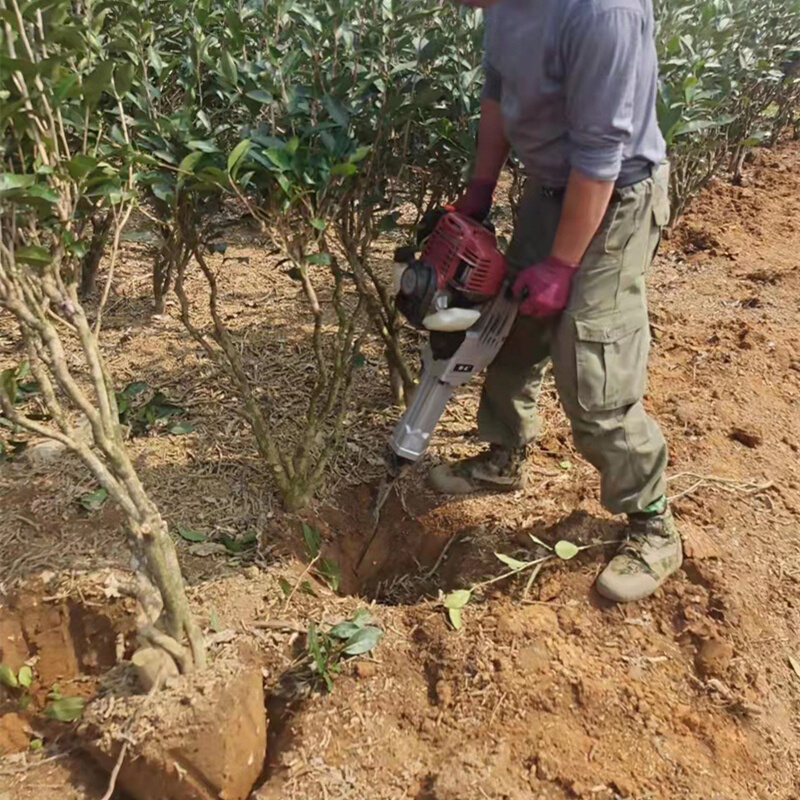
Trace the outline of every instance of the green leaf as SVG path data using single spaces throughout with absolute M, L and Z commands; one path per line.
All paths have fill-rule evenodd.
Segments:
M 213 142 L 206 140 L 192 140 L 186 143 L 190 149 L 200 151 L 206 153 L 215 153 L 220 152 L 218 147 Z
M 128 61 L 118 64 L 114 72 L 114 85 L 117 95 L 121 97 L 127 93 L 131 88 L 134 76 L 134 65 Z
M 306 261 L 311 264 L 329 266 L 332 260 L 330 254 L 326 252 L 320 252 L 322 253 L 317 253 L 306 256 Z
M 530 539 L 536 544 L 541 546 L 547 550 L 551 552 L 553 551 L 553 547 L 546 543 L 536 536 L 532 534 L 528 534 Z
M 326 227 L 325 221 L 320 219 L 312 219 L 310 223 L 316 230 L 324 231 Z
M 571 469 L 573 465 L 570 461 L 566 460 L 559 462 L 559 468 L 566 471 Z
M 98 160 L 91 156 L 83 153 L 78 153 L 67 162 L 67 169 L 71 177 L 76 181 L 80 181 L 98 167 Z
M 322 101 L 323 105 L 333 121 L 343 128 L 349 127 L 349 114 L 340 102 L 329 94 L 322 97 Z
M 236 85 L 238 80 L 238 69 L 235 61 L 227 50 L 223 52 L 220 63 L 223 75 L 231 85 Z
M 446 596 L 444 604 L 446 609 L 460 609 L 469 602 L 472 593 L 471 590 L 465 589 L 452 591 Z
M 292 164 L 291 156 L 287 153 L 285 149 L 273 148 L 269 148 L 264 151 L 264 154 L 270 162 L 280 170 L 288 170 L 291 168 Z
M 202 158 L 204 154 L 202 151 L 197 150 L 190 153 L 182 159 L 178 167 L 179 174 L 193 174 L 198 163 Z
M 19 174 L 8 172 L 4 172 L 0 174 L 0 198 L 6 194 L 11 194 L 30 187 L 36 182 L 36 175 L 23 174 Z
M 227 169 L 230 174 L 235 174 L 235 170 L 249 149 L 250 145 L 250 139 L 242 139 L 234 148 L 228 156 L 227 163 Z
M 194 426 L 187 422 L 178 422 L 168 428 L 168 433 L 175 435 L 184 435 L 195 431 Z
M 7 664 L 0 664 L 0 684 L 4 685 L 10 688 L 14 689 L 19 687 L 18 680 L 13 670 Z
M 357 173 L 358 169 L 356 165 L 350 162 L 346 162 L 335 165 L 331 169 L 331 175 L 339 175 L 348 177 Z
M 370 153 L 372 149 L 372 145 L 370 145 L 360 147 L 350 156 L 349 161 L 351 163 L 357 163 L 361 161 Z
M 41 750 L 43 746 L 43 740 L 40 738 L 35 738 L 30 741 L 29 745 L 29 749 L 34 752 Z
M 83 712 L 85 704 L 84 698 L 78 697 L 61 697 L 55 700 L 45 708 L 45 714 L 51 718 L 63 722 L 70 722 L 80 718 Z
M 246 93 L 246 97 L 263 104 L 267 104 L 273 101 L 273 97 L 269 92 L 263 89 L 256 89 Z
M 121 394 L 125 397 L 129 399 L 140 394 L 148 389 L 149 387 L 147 383 L 143 381 L 136 381 L 129 384 L 122 390 Z
M 257 533 L 250 531 L 240 538 L 236 538 L 226 535 L 221 535 L 220 540 L 229 553 L 236 554 L 240 553 L 257 542 Z
M 565 540 L 561 540 L 555 544 L 554 550 L 557 556 L 563 560 L 569 560 L 575 557 L 579 552 L 579 548 L 571 542 Z
M 12 368 L 7 368 L 0 373 L 0 391 L 2 391 L 8 399 L 9 403 L 13 405 L 16 401 L 17 395 L 17 385 L 15 375 L 15 370 Z
M 374 649 L 378 642 L 383 637 L 383 631 L 379 628 L 375 626 L 367 626 L 360 629 L 348 639 L 343 650 L 344 655 L 357 655 L 369 652 Z
M 448 608 L 448 616 L 452 625 L 455 630 L 460 630 L 462 627 L 462 615 L 461 608 Z
M 292 592 L 292 586 L 286 579 L 282 578 L 278 578 L 279 587 L 286 598 L 290 596 Z
M 35 245 L 30 245 L 17 248 L 15 252 L 16 261 L 19 263 L 37 267 L 47 266 L 51 261 L 50 251 L 43 247 Z
M 333 688 L 332 681 L 328 671 L 326 659 L 322 652 L 320 642 L 315 623 L 313 621 L 309 623 L 307 634 L 307 648 L 309 653 L 312 657 L 318 672 L 324 680 L 329 691 Z
M 369 610 L 365 608 L 360 608 L 352 615 L 349 621 L 358 626 L 358 627 L 362 627 L 371 622 L 371 615 Z
M 312 528 L 304 522 L 302 524 L 302 533 L 309 556 L 313 558 L 319 554 L 322 540 L 320 535 L 316 528 Z
M 319 565 L 317 571 L 320 576 L 325 580 L 333 591 L 338 591 L 341 579 L 341 573 L 339 565 L 334 559 L 324 558 L 318 562 Z
M 157 51 L 150 45 L 147 50 L 148 61 L 153 68 L 159 78 L 164 68 L 164 64 Z
M 185 540 L 191 542 L 203 542 L 207 541 L 207 536 L 204 534 L 195 530 L 178 527 L 177 530 L 179 536 Z
M 360 630 L 363 627 L 351 621 L 344 621 L 332 627 L 329 632 L 329 635 L 339 639 L 347 640 Z
M 111 91 L 113 87 L 112 79 L 114 68 L 114 62 L 109 59 L 100 63 L 89 75 L 83 83 L 84 95 L 87 101 L 91 106 L 96 105 L 102 93 Z
M 18 672 L 17 678 L 19 685 L 25 688 L 29 688 L 32 682 L 33 674 L 31 667 L 27 665 L 23 665 Z
M 107 499 L 108 493 L 105 487 L 101 487 L 92 492 L 82 496 L 79 500 L 80 505 L 86 510 L 90 512 L 99 510 L 103 505 Z
M 514 570 L 518 571 L 528 566 L 527 562 L 520 561 L 502 553 L 495 552 L 495 556 L 502 562 Z

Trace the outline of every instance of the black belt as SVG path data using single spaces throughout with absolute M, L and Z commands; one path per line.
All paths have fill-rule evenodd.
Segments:
M 649 163 L 642 166 L 636 170 L 625 176 L 624 182 L 616 182 L 614 191 L 637 184 L 652 177 L 654 170 L 654 165 Z M 539 191 L 542 196 L 555 199 L 562 199 L 566 191 L 566 187 L 551 187 L 541 186 Z

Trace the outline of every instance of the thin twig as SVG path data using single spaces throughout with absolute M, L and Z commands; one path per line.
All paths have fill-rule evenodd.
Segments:
M 462 531 L 457 531 L 448 540 L 431 569 L 423 576 L 423 580 L 429 580 L 437 571 L 444 559 L 449 549 L 456 539 L 460 537 Z
M 110 776 L 108 788 L 107 789 L 101 800 L 110 800 L 115 790 L 117 778 L 127 751 L 128 743 L 126 740 L 122 745 L 116 762 Z
M 283 607 L 283 611 L 287 610 L 289 604 L 300 585 L 303 579 L 309 572 L 313 566 L 319 559 L 321 554 L 319 552 L 305 568 L 287 597 Z

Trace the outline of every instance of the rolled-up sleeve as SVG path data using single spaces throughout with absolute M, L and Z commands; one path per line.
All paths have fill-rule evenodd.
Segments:
M 641 11 L 630 6 L 598 9 L 589 5 L 589 9 L 578 14 L 568 25 L 564 42 L 565 82 L 570 165 L 585 175 L 600 180 L 615 181 L 619 175 L 625 144 L 630 140 L 633 130 L 634 104 L 637 70 L 643 35 L 643 17 Z
M 485 56 L 483 60 L 484 83 L 481 98 L 495 101 L 499 103 L 502 97 L 502 81 L 500 73 L 494 68 Z

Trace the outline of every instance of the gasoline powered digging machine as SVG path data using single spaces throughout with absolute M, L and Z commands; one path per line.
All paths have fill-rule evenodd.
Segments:
M 491 364 L 507 337 L 517 315 L 518 301 L 513 298 L 506 272 L 505 258 L 498 249 L 494 230 L 449 209 L 438 209 L 429 213 L 423 221 L 418 247 L 399 248 L 395 254 L 396 306 L 411 325 L 430 334 L 422 354 L 422 374 L 409 405 L 395 427 L 390 440 L 390 473 L 418 460 L 426 451 L 432 434 L 455 388 L 467 382 Z

